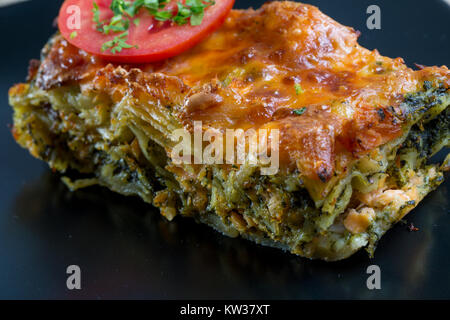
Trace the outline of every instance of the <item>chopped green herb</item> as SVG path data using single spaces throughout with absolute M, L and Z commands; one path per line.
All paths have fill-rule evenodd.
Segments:
M 203 19 L 204 13 L 202 12 L 200 13 L 191 15 L 190 21 L 191 25 L 196 26 L 196 25 L 200 25 Z
M 228 87 L 228 86 L 231 82 L 232 81 L 230 77 L 226 77 L 223 81 L 222 83 L 224 87 Z
M 154 16 L 156 20 L 161 21 L 166 21 L 171 19 L 172 17 L 172 13 L 169 11 L 157 11 L 152 15 Z
M 114 15 L 121 15 L 124 11 L 124 10 L 128 8 L 129 4 L 123 0 L 113 0 L 110 6 L 111 10 L 116 14 Z
M 137 46 L 128 44 L 124 39 L 128 36 L 128 31 L 125 32 L 117 36 L 112 40 L 107 42 L 102 45 L 102 51 L 106 51 L 110 49 L 113 54 L 117 53 L 122 51 L 122 49 L 134 48 L 138 48 Z
M 77 33 L 78 32 L 74 31 L 70 34 L 70 38 L 73 39 L 77 37 Z
M 303 93 L 304 92 L 303 89 L 300 84 L 296 83 L 295 83 L 294 87 L 295 87 L 296 94 L 299 95 Z
M 301 115 L 304 114 L 305 110 L 306 112 L 306 107 L 301 107 L 303 108 L 293 110 L 293 113 L 297 115 Z
M 93 22 L 97 23 L 96 24 L 96 28 L 99 32 L 101 27 L 100 16 L 100 11 L 98 6 L 96 2 L 94 0 L 93 5 Z
M 124 32 L 110 41 L 103 44 L 102 49 L 104 51 L 111 49 L 111 53 L 119 52 L 123 49 L 127 48 L 136 47 L 127 43 L 128 31 L 130 23 L 130 19 L 137 15 L 141 9 L 144 9 L 158 21 L 171 21 L 176 24 L 180 25 L 184 25 L 189 22 L 192 26 L 200 25 L 204 16 L 205 9 L 215 4 L 215 0 L 187 0 L 183 3 L 177 2 L 178 9 L 176 14 L 163 9 L 170 2 L 167 0 L 137 0 L 133 1 L 119 0 L 112 0 L 110 7 L 114 14 L 112 18 L 107 21 L 100 21 L 100 10 L 97 3 L 93 0 L 93 21 L 96 25 L 96 30 L 107 35 L 111 32 L 117 33 Z M 137 18 L 132 21 L 137 27 L 141 21 Z

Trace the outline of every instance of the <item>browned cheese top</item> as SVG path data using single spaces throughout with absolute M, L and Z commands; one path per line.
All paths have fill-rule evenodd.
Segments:
M 194 120 L 202 120 L 205 127 L 255 129 L 280 129 L 280 165 L 287 170 L 298 169 L 303 175 L 313 180 L 327 182 L 334 174 L 344 173 L 350 161 L 400 136 L 406 120 L 398 117 L 401 112 L 398 107 L 405 94 L 421 90 L 424 80 L 437 80 L 449 87 L 450 75 L 447 67 L 429 67 L 414 71 L 406 66 L 401 58 L 393 59 L 381 56 L 376 50 L 370 51 L 357 44 L 358 31 L 343 26 L 322 13 L 314 6 L 290 2 L 271 2 L 256 10 L 233 10 L 222 27 L 190 51 L 162 62 L 135 66 L 110 64 L 73 47 L 60 37 L 56 37 L 36 75 L 36 84 L 45 89 L 70 83 L 93 84 L 96 89 L 110 90 L 116 99 L 135 90 L 151 92 L 153 97 L 165 96 L 163 103 L 175 102 L 179 104 L 174 114 L 188 128 Z M 301 116 L 292 111 L 303 107 L 307 108 Z M 118 68 L 129 71 L 117 73 Z

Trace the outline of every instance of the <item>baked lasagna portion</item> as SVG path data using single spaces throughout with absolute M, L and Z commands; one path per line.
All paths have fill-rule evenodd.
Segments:
M 334 21 L 313 6 L 290 2 L 270 2 L 257 10 L 233 10 L 222 27 L 190 51 L 161 62 L 143 65 L 118 65 L 105 62 L 72 46 L 57 33 L 43 49 L 41 60 L 30 63 L 28 82 L 10 88 L 10 103 L 14 109 L 13 137 L 34 156 L 48 162 L 51 168 L 63 173 L 66 184 L 73 189 L 99 184 L 124 195 L 136 195 L 159 208 L 162 215 L 171 220 L 177 215 L 190 216 L 232 237 L 241 236 L 261 244 L 278 247 L 304 257 L 337 260 L 345 258 L 364 246 L 371 254 L 381 236 L 442 182 L 448 163 L 430 164 L 428 160 L 441 149 L 449 146 L 450 100 L 450 73 L 447 67 L 421 67 L 415 71 L 407 67 L 401 58 L 391 59 L 361 47 L 357 42 L 358 32 Z M 275 174 L 261 175 L 260 165 L 251 164 L 248 158 L 241 164 L 175 164 L 170 153 L 177 143 L 172 134 L 177 129 L 194 130 L 194 121 L 201 122 L 203 131 L 212 128 L 220 133 L 228 129 L 279 130 L 279 168 Z

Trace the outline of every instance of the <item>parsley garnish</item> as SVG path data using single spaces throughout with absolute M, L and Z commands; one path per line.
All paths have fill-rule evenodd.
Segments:
M 186 0 L 184 4 L 177 2 L 178 10 L 177 14 L 171 19 L 179 25 L 184 25 L 189 21 L 192 26 L 200 25 L 202 21 L 204 14 L 204 10 L 208 7 L 215 4 L 215 2 L 211 0 Z
M 74 31 L 70 34 L 70 38 L 73 39 L 77 37 L 77 33 L 78 32 Z
M 137 27 L 140 22 L 138 18 L 132 19 L 138 14 L 141 9 L 144 9 L 158 21 L 170 21 L 178 25 L 184 25 L 189 22 L 192 26 L 200 25 L 204 16 L 205 9 L 215 4 L 215 0 L 186 0 L 185 3 L 177 2 L 178 9 L 176 15 L 170 11 L 164 10 L 170 0 L 137 0 L 133 1 L 121 0 L 112 0 L 110 7 L 114 14 L 112 18 L 107 21 L 100 21 L 100 10 L 97 3 L 93 0 L 93 21 L 96 26 L 96 30 L 106 35 L 112 32 L 116 33 L 123 32 L 112 40 L 107 42 L 102 45 L 102 52 L 110 49 L 113 54 L 127 48 L 138 47 L 127 43 L 128 31 L 131 20 Z
M 107 42 L 102 45 L 102 51 L 107 51 L 105 50 L 111 49 L 111 53 L 115 54 L 116 52 L 120 52 L 123 50 L 121 49 L 133 48 L 133 47 L 137 48 L 137 46 L 129 45 L 131 44 L 126 43 L 124 39 L 128 36 L 128 31 L 125 32 L 117 36 L 112 40 Z
M 295 86 L 294 84 L 296 94 L 299 95 L 303 93 L 304 92 L 303 89 L 300 84 L 296 83 L 295 82 Z
M 95 21 L 97 30 L 99 30 L 101 28 L 102 24 L 100 21 L 100 11 L 98 6 L 96 2 L 94 0 L 93 5 L 93 21 L 94 23 Z
M 301 107 L 303 108 L 293 110 L 293 113 L 297 115 L 301 115 L 304 114 L 305 110 L 306 112 L 306 107 Z

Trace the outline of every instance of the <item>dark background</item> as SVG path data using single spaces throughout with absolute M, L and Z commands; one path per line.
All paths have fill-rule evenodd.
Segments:
M 166 299 L 189 298 L 273 298 L 277 299 L 298 298 L 320 299 L 327 298 L 385 299 L 402 298 L 450 298 L 450 242 L 449 185 L 448 181 L 424 200 L 406 219 L 421 229 L 417 232 L 408 232 L 406 224 L 399 224 L 383 237 L 372 261 L 363 250 L 345 261 L 333 263 L 306 260 L 274 249 L 261 247 L 244 240 L 226 238 L 206 226 L 198 225 L 188 219 L 178 218 L 169 224 L 151 207 L 134 198 L 126 198 L 97 187 L 70 193 L 45 164 L 33 158 L 13 141 L 8 126 L 13 120 L 6 93 L 11 85 L 24 80 L 29 59 L 39 57 L 41 47 L 54 32 L 52 24 L 61 2 L 53 0 L 33 0 L 29 2 L 0 9 L 0 28 L 2 35 L 0 58 L 0 212 L 0 298 L 159 298 Z M 384 56 L 403 57 L 408 64 L 449 65 L 450 7 L 442 0 L 413 1 L 303 0 L 317 6 L 331 17 L 362 32 L 359 43 L 370 49 L 377 48 Z M 82 272 L 82 291 L 66 290 L 66 267 L 72 264 L 80 265 Z M 366 267 L 375 263 L 381 267 L 382 290 L 369 291 L 366 287 Z M 381 7 L 382 29 L 370 31 L 366 27 L 366 7 L 374 3 Z M 264 1 L 237 1 L 235 8 L 259 7 Z

